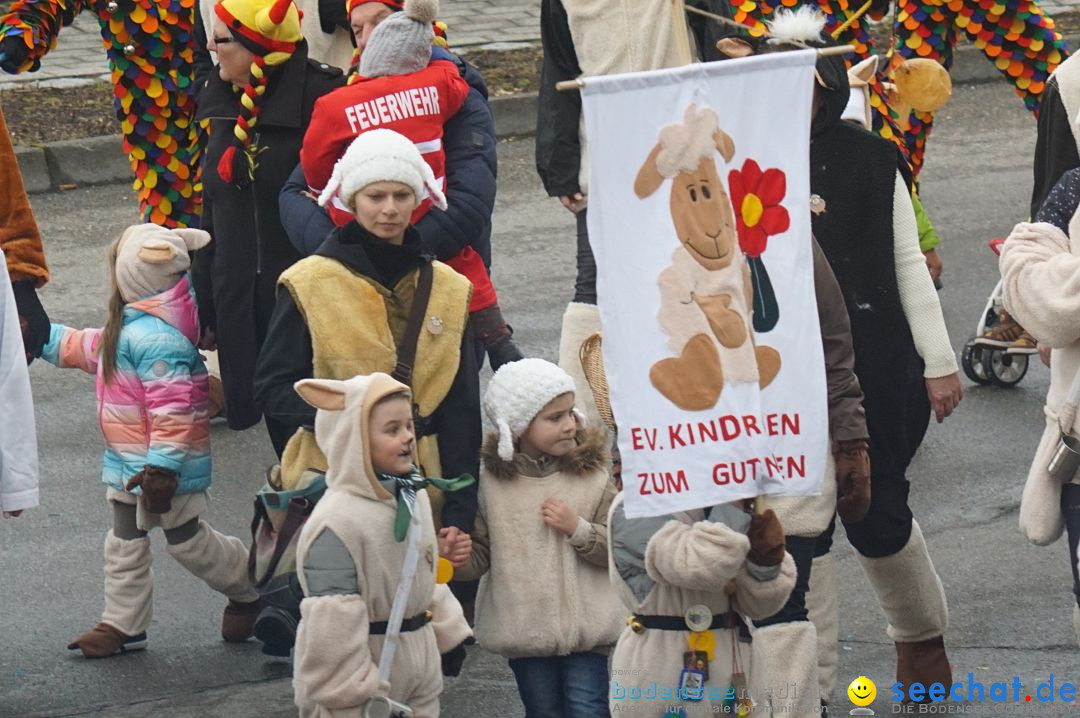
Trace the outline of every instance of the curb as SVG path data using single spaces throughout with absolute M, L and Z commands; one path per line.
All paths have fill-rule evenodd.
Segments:
M 121 140 L 117 134 L 47 143 L 39 147 L 16 147 L 15 152 L 28 193 L 33 194 L 57 190 L 66 185 L 86 186 L 131 181 L 133 176 L 127 160 L 118 146 Z M 516 137 L 527 137 L 535 134 L 538 103 L 538 95 L 534 92 L 493 98 L 489 102 L 494 118 L 497 138 L 501 140 Z M 1003 79 L 1001 73 L 972 44 L 956 48 L 951 76 L 954 85 L 983 83 Z M 1080 34 L 1066 37 L 1067 44 L 1072 47 L 1080 46 Z

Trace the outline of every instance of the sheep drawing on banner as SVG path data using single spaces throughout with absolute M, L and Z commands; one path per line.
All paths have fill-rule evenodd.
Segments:
M 672 254 L 672 263 L 659 274 L 660 299 L 659 324 L 675 357 L 662 359 L 650 368 L 651 385 L 682 410 L 697 411 L 714 408 L 726 383 L 757 383 L 764 389 L 776 376 L 781 366 L 781 355 L 772 347 L 756 345 L 752 328 L 753 291 L 747 264 L 738 244 L 732 206 L 717 169 L 713 152 L 719 152 L 726 164 L 732 160 L 736 148 L 730 136 L 720 129 L 715 111 L 692 104 L 685 111 L 683 124 L 667 125 L 635 177 L 634 192 L 642 200 L 656 192 L 666 179 L 671 179 L 670 214 L 681 245 Z

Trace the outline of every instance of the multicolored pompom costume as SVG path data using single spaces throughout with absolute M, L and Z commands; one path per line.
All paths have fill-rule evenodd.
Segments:
M 897 0 L 894 41 L 886 55 L 892 67 L 909 58 L 931 58 L 949 69 L 953 61 L 953 49 L 961 33 L 974 44 L 1013 85 L 1029 110 L 1037 116 L 1040 96 L 1048 76 L 1068 56 L 1064 41 L 1055 29 L 1053 19 L 1045 14 L 1034 0 Z M 778 8 L 807 4 L 815 5 L 826 17 L 826 28 L 838 42 L 853 45 L 858 60 L 874 54 L 873 41 L 864 22 L 870 2 L 842 0 L 728 0 L 734 20 L 764 30 L 764 20 Z M 871 102 L 875 115 L 874 128 L 880 135 L 896 142 L 907 157 L 916 178 L 923 163 L 923 155 L 933 119 L 933 113 L 912 111 L 905 131 L 898 129 L 896 113 L 888 107 L 884 86 L 890 67 L 884 67 L 871 85 Z
M 195 0 L 17 0 L 7 14 L 0 17 L 0 38 L 20 35 L 30 52 L 18 71 L 32 70 L 55 44 L 62 27 L 71 24 L 82 10 L 95 12 L 101 27 L 102 40 L 111 69 L 117 115 L 122 127 L 123 147 L 130 160 L 143 221 L 171 227 L 198 226 L 201 200 L 199 127 L 194 121 L 195 105 L 193 82 L 193 32 Z

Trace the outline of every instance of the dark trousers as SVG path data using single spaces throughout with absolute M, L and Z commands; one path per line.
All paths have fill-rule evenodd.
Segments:
M 1061 502 L 1061 506 L 1068 536 L 1069 562 L 1071 567 L 1073 579 L 1073 592 L 1078 606 L 1080 606 L 1080 485 L 1074 484 L 1065 484 L 1063 488 Z
M 597 273 L 595 259 L 590 246 L 587 227 L 587 209 L 579 212 L 576 217 L 577 225 L 577 273 L 575 287 L 574 302 L 596 305 L 597 301 L 596 283 Z
M 815 557 L 827 553 L 831 542 L 831 532 L 833 528 L 830 524 L 829 530 L 816 537 L 785 536 L 786 550 L 793 558 L 797 572 L 795 585 L 787 602 L 776 614 L 767 618 L 753 621 L 756 628 L 785 623 L 809 620 L 806 604 L 806 596 L 808 592 L 812 562 Z M 825 545 L 825 549 L 818 554 L 819 544 Z

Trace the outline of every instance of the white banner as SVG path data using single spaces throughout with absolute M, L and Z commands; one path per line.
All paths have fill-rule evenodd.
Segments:
M 597 263 L 604 357 L 622 456 L 626 515 L 656 515 L 766 494 L 805 495 L 820 493 L 828 445 L 827 390 L 813 279 L 809 203 L 809 135 L 815 52 L 802 50 L 644 73 L 588 78 L 582 92 L 590 170 L 587 226 Z

